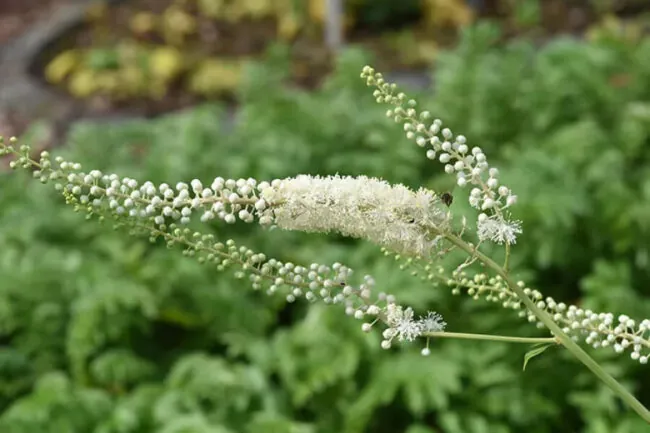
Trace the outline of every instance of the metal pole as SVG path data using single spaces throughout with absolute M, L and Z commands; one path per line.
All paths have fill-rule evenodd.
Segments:
M 344 0 L 321 0 L 327 2 L 327 18 L 325 26 L 325 40 L 328 47 L 333 51 L 338 51 L 343 43 L 343 17 L 344 11 L 343 4 Z

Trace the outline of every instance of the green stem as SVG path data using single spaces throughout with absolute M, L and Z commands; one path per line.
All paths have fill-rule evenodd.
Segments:
M 510 249 L 510 243 L 506 242 L 505 247 L 505 258 L 504 262 L 503 269 L 506 273 L 509 271 L 509 267 Z
M 458 333 L 441 331 L 439 332 L 429 332 L 423 333 L 423 336 L 437 338 L 467 339 L 468 340 L 483 340 L 530 344 L 549 343 L 559 343 L 558 339 L 551 337 L 544 338 L 530 337 L 518 337 L 494 335 L 482 334 Z
M 476 250 L 461 239 L 448 233 L 445 237 L 452 243 L 469 254 L 475 256 L 488 267 L 493 270 L 504 279 L 510 288 L 533 314 L 548 328 L 555 337 L 566 349 L 589 369 L 643 419 L 650 424 L 650 411 L 613 377 L 609 374 L 558 326 L 547 312 L 537 306 L 524 292 L 524 291 L 501 266 L 484 254 Z

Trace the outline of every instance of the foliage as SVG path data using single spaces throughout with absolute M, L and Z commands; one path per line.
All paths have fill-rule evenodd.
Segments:
M 527 348 L 452 340 L 433 341 L 431 357 L 421 357 L 414 346 L 390 352 L 379 350 L 378 335 L 364 334 L 336 308 L 290 304 L 252 292 L 240 281 L 164 249 L 71 214 L 57 196 L 17 173 L 1 180 L 0 248 L 0 431 L 12 433 L 62 431 L 107 433 L 272 431 L 293 432 L 552 432 L 638 432 L 646 428 L 580 366 L 566 359 L 560 350 L 546 351 L 520 371 Z M 492 44 L 499 36 L 494 27 L 480 26 L 467 31 L 458 49 L 443 56 L 437 65 L 435 98 L 420 101 L 496 159 L 508 184 L 515 185 L 521 202 L 516 216 L 526 224 L 512 257 L 512 269 L 553 298 L 640 318 L 650 317 L 650 303 L 642 290 L 648 286 L 648 161 L 644 149 L 650 139 L 650 39 L 635 45 L 558 40 L 540 50 L 523 41 L 499 48 Z M 162 183 L 216 176 L 274 178 L 298 174 L 367 174 L 414 186 L 439 186 L 441 176 L 383 115 L 357 76 L 367 59 L 356 50 L 342 54 L 336 72 L 319 91 L 309 94 L 282 86 L 289 56 L 279 46 L 270 53 L 264 64 L 248 68 L 240 93 L 243 108 L 233 125 L 220 107 L 204 106 L 156 120 L 113 124 L 77 124 L 63 153 L 87 166 Z M 340 261 L 369 274 L 408 304 L 441 312 L 452 330 L 483 333 L 532 333 L 530 326 L 497 307 L 454 296 L 444 287 L 435 289 L 402 271 L 372 247 L 352 240 L 232 227 L 213 226 L 214 235 L 232 237 L 280 259 L 303 263 Z M 593 354 L 647 402 L 650 397 L 645 367 L 597 350 Z M 466 200 L 455 200 L 451 210 L 460 210 Z

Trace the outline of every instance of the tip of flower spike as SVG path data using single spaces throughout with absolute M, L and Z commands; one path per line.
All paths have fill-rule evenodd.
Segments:
M 4 150 L 9 149 L 12 145 L 17 143 L 18 142 L 18 138 L 14 136 L 9 137 L 9 138 L 10 139 L 6 140 L 5 137 L 0 135 L 0 149 Z M 9 142 L 9 146 L 7 146 L 6 142 L 7 140 Z

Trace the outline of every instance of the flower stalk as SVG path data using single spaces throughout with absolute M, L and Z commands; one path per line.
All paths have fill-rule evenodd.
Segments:
M 605 371 L 602 367 L 553 321 L 552 317 L 545 311 L 537 306 L 511 276 L 496 262 L 481 252 L 476 250 L 461 239 L 453 235 L 447 235 L 446 238 L 455 245 L 467 253 L 475 255 L 478 259 L 504 279 L 510 288 L 533 314 L 548 328 L 558 341 L 564 347 L 603 382 L 646 422 L 650 424 L 650 411 L 611 375 Z
M 552 343 L 560 344 L 557 338 L 551 337 L 520 337 L 484 334 L 463 333 L 449 332 L 445 331 L 443 332 L 426 332 L 421 335 L 425 337 L 457 339 L 490 341 L 527 344 Z

